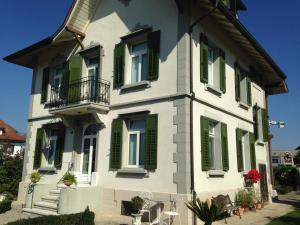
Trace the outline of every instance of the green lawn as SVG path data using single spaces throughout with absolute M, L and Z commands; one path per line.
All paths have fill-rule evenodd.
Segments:
M 300 225 L 300 210 L 296 210 L 294 211 L 289 213 L 283 216 L 273 220 L 269 223 L 266 225 Z

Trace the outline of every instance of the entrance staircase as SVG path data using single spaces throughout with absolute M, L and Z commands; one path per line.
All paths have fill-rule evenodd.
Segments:
M 41 201 L 33 202 L 32 204 L 32 208 L 23 208 L 23 211 L 29 213 L 37 215 L 47 216 L 48 215 L 58 215 L 58 206 L 60 197 L 60 193 L 62 188 L 58 187 L 58 189 L 52 190 L 50 191 L 48 195 L 42 196 Z

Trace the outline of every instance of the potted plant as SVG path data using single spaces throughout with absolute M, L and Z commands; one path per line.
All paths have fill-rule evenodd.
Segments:
M 248 212 L 250 210 L 250 206 L 252 206 L 254 204 L 253 197 L 252 193 L 244 189 L 241 190 L 240 189 L 236 195 L 236 202 L 240 204 L 239 205 L 244 209 L 242 210 L 240 210 L 244 213 Z
M 131 215 L 133 216 L 133 225 L 140 225 L 141 223 L 142 215 L 144 215 L 140 213 L 140 211 L 142 208 L 144 204 L 144 200 L 140 197 L 138 196 L 136 196 L 131 199 L 132 213 Z
M 221 213 L 221 208 L 212 202 L 207 201 L 203 202 L 198 198 L 197 198 L 196 202 L 190 201 L 187 203 L 186 204 L 186 205 L 192 212 L 196 214 L 196 215 L 200 220 L 204 222 L 204 225 L 210 225 L 215 221 L 216 221 L 218 217 Z
M 35 184 L 40 181 L 41 177 L 41 174 L 38 172 L 33 172 L 32 174 L 31 172 L 30 179 L 33 184 Z
M 69 187 L 70 186 L 73 184 L 77 184 L 76 178 L 75 175 L 72 174 L 68 172 L 63 176 L 63 180 L 62 178 L 64 184 Z

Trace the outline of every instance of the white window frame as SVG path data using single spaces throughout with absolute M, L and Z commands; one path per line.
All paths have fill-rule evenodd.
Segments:
M 215 76 L 214 71 L 214 62 L 215 54 L 215 50 L 214 48 L 209 46 L 208 49 L 208 85 L 215 86 L 214 83 L 215 78 L 213 77 Z M 211 54 L 210 54 L 212 51 L 212 59 L 210 58 Z
M 60 89 L 62 81 L 62 69 L 60 68 L 55 68 L 54 74 L 53 85 L 58 90 Z M 56 83 L 55 82 L 57 78 L 59 80 L 58 87 L 56 87 Z M 60 73 L 57 72 L 60 71 Z
M 50 150 L 48 147 L 47 152 L 47 156 L 46 158 L 47 166 L 54 166 L 55 154 L 56 154 L 57 142 L 58 137 L 56 136 L 50 136 L 49 139 L 49 146 L 51 146 L 51 141 L 54 141 L 53 157 L 53 161 L 50 165 L 49 160 L 49 150 Z
M 141 134 L 144 134 L 145 136 L 145 128 L 143 129 L 135 130 L 137 129 L 132 129 L 132 131 L 129 127 L 128 133 L 128 146 L 127 157 L 127 161 L 126 166 L 130 168 L 144 168 L 144 165 L 140 165 L 139 163 L 140 159 L 140 140 Z M 136 134 L 137 136 L 137 140 L 136 147 L 137 145 L 136 154 L 136 163 L 135 165 L 131 165 L 129 164 L 130 148 L 130 135 L 133 135 L 131 134 Z M 136 120 L 130 120 L 129 122 L 129 126 L 130 126 L 131 121 L 132 122 Z
M 147 46 L 145 49 L 138 51 L 133 52 L 133 50 L 134 46 L 143 44 L 147 44 L 147 42 L 140 42 L 142 43 L 137 43 L 130 46 L 130 74 L 129 72 L 130 78 L 130 84 L 137 83 L 142 81 L 142 59 L 143 55 L 146 55 L 147 58 Z M 134 57 L 139 57 L 138 66 L 138 78 L 136 82 L 135 83 L 132 79 L 132 62 Z
M 243 160 L 244 169 L 243 167 L 244 172 L 245 171 L 249 171 L 251 168 L 251 161 L 250 144 L 250 137 L 249 132 L 247 132 L 243 131 L 242 140 L 241 139 L 242 143 Z M 249 160 L 248 158 L 249 156 Z
M 208 170 L 218 170 L 216 171 L 222 170 L 222 148 L 221 138 L 220 123 L 219 121 L 211 120 L 209 120 L 209 139 L 210 139 L 213 138 L 213 148 L 211 153 L 209 154 L 213 154 L 213 160 L 210 166 L 210 169 Z M 213 131 L 212 133 L 210 128 L 213 123 Z M 220 165 L 218 165 L 217 161 L 220 161 Z M 209 145 L 209 151 L 211 148 Z M 220 132 L 217 132 L 217 128 L 218 130 Z M 209 144 L 210 144 L 210 140 L 209 140 Z M 217 167 L 220 166 L 220 168 Z

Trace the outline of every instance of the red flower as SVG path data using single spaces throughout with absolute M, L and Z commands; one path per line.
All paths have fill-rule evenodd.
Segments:
M 252 183 L 257 183 L 261 178 L 261 176 L 259 172 L 255 169 L 251 169 L 247 174 L 245 177 L 245 180 L 248 181 Z

